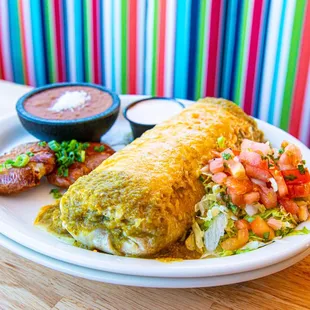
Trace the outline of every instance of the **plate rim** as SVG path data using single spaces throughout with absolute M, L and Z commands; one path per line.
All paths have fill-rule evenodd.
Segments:
M 179 262 L 174 262 L 170 264 L 160 262 L 156 260 L 113 256 L 103 253 L 96 253 L 81 249 L 75 248 L 64 243 L 58 244 L 56 254 L 44 245 L 42 241 L 37 244 L 35 238 L 29 239 L 29 236 L 23 234 L 21 228 L 17 229 L 3 222 L 3 217 L 0 220 L 3 224 L 0 228 L 0 233 L 17 242 L 33 250 L 43 254 L 63 261 L 93 269 L 130 275 L 162 277 L 201 277 L 231 274 L 253 270 L 279 262 L 294 256 L 310 247 L 310 236 L 296 236 L 288 237 L 295 239 L 295 245 L 289 253 L 286 253 L 284 257 L 278 254 L 271 257 L 265 257 L 258 262 L 254 263 L 251 260 L 255 254 L 259 251 L 265 250 L 265 248 L 257 250 L 253 252 L 242 254 L 243 257 L 242 262 L 246 262 L 246 266 L 241 266 L 239 255 L 235 256 L 202 260 L 191 260 Z M 281 129 L 276 127 L 261 120 L 257 120 L 259 127 L 262 125 L 270 129 L 281 131 L 286 135 L 288 135 L 290 140 L 305 148 L 307 148 L 304 144 Z M 10 114 L 0 118 L 0 122 L 14 118 L 18 120 L 17 114 Z M 123 95 L 120 99 L 128 99 L 135 100 L 135 98 L 148 97 L 146 96 L 128 95 L 130 96 Z M 72 252 L 78 255 L 79 259 L 74 257 L 63 257 L 62 255 Z M 230 260 L 234 260 L 234 266 L 230 266 L 229 270 L 220 265 L 226 264 L 231 264 Z M 220 259 L 222 263 L 218 265 L 209 263 L 208 262 Z M 310 159 L 310 152 L 308 148 L 308 155 Z M 286 238 L 280 242 L 287 242 Z M 81 251 L 88 251 L 85 255 Z M 85 261 L 81 261 L 81 257 L 85 258 Z M 92 257 L 91 261 L 86 257 Z M 276 243 L 267 247 L 268 249 Z M 2 211 L 6 207 L 2 206 Z M 37 232 L 37 228 L 32 227 Z M 130 267 L 126 267 L 129 262 Z M 66 247 L 70 247 L 69 251 Z M 187 100 L 184 102 L 191 102 Z M 57 252 L 63 253 L 61 255 Z M 92 264 L 96 262 L 95 266 Z

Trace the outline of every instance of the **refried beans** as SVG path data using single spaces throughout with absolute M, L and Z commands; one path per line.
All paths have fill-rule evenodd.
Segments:
M 80 86 L 64 86 L 44 90 L 44 91 L 37 93 L 25 100 L 24 107 L 27 112 L 35 116 L 46 119 L 55 120 L 68 120 L 84 118 L 96 115 L 108 109 L 112 104 L 112 98 L 110 94 L 94 87 Z M 51 110 L 54 106 L 63 95 L 68 94 L 68 92 L 81 92 L 81 94 L 87 94 L 87 100 L 80 106 L 73 108 L 69 107 L 59 111 Z

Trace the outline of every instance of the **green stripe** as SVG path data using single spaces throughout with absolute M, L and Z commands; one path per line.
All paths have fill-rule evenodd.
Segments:
M 126 94 L 127 92 L 127 75 L 128 69 L 127 65 L 128 59 L 127 60 L 128 54 L 128 2 L 130 1 L 124 0 L 122 0 L 121 7 L 121 24 L 122 22 L 121 30 L 121 46 L 122 44 L 121 51 L 121 90 L 122 94 Z
M 86 28 L 84 33 L 85 39 L 85 79 L 88 83 L 92 81 L 92 67 L 91 46 L 91 29 L 90 25 L 91 21 L 90 14 L 91 14 L 90 7 L 90 1 L 86 0 L 84 0 L 84 8 L 85 6 L 84 14 L 85 28 Z
M 198 41 L 198 47 L 197 66 L 197 70 L 195 95 L 195 99 L 196 99 L 200 98 L 202 90 L 202 86 L 203 66 L 204 49 L 205 37 L 206 36 L 205 29 L 207 6 L 207 1 L 202 1 L 201 4 L 199 20 Z
M 52 16 L 53 18 L 52 2 L 47 0 L 46 5 L 43 5 L 45 11 L 46 19 L 46 30 L 47 44 L 47 48 L 48 72 L 49 82 L 53 83 L 56 82 L 56 61 L 55 52 L 56 54 L 55 42 L 54 37 L 55 39 L 55 34 L 54 30 Z
M 245 47 L 247 28 L 247 23 L 249 7 L 249 1 L 244 1 L 243 4 L 244 4 L 242 14 L 241 34 L 240 39 L 238 56 L 237 69 L 236 81 L 234 96 L 234 100 L 239 106 L 241 102 L 241 85 L 242 81 L 243 65 L 244 59 Z
M 280 122 L 280 127 L 287 131 L 289 122 L 291 109 L 291 105 L 295 80 L 296 74 L 296 70 L 299 52 L 300 42 L 305 11 L 306 0 L 297 0 L 296 3 L 294 20 L 292 33 L 290 50 L 289 55 L 288 67 L 284 92 L 282 110 Z
M 159 1 L 155 1 L 154 6 L 154 25 L 153 30 L 154 28 L 153 39 L 153 49 L 152 68 L 152 82 L 151 93 L 154 97 L 156 95 L 157 83 L 157 70 L 158 64 L 157 66 L 158 42 L 158 23 L 159 5 Z

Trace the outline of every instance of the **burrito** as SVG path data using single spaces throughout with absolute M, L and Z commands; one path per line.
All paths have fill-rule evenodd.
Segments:
M 62 226 L 79 242 L 90 249 L 96 249 L 112 254 L 142 257 L 150 257 L 182 238 L 191 226 L 195 215 L 195 204 L 199 202 L 204 194 L 204 187 L 199 179 L 200 169 L 208 160 L 212 158 L 211 150 L 215 148 L 218 137 L 222 136 L 226 139 L 228 147 L 237 148 L 244 138 L 262 142 L 263 134 L 257 127 L 256 122 L 248 116 L 235 103 L 222 99 L 206 98 L 199 101 L 171 119 L 158 125 L 106 160 L 88 175 L 80 178 L 72 185 L 60 201 L 60 206 Z

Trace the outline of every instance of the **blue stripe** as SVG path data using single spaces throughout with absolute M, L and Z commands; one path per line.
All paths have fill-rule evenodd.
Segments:
M 21 84 L 25 83 L 24 79 L 23 66 L 23 62 L 21 50 L 21 40 L 19 32 L 18 4 L 17 0 L 11 0 L 7 2 L 8 4 L 8 11 L 10 35 L 10 43 L 11 57 L 13 73 L 14 82 Z
M 43 25 L 42 14 L 43 14 L 42 10 L 41 1 L 39 0 L 30 0 L 31 18 L 32 35 L 33 49 L 34 67 L 35 73 L 35 80 L 36 86 L 41 86 L 46 84 L 47 80 L 46 63 L 46 59 L 44 49 L 44 44 L 45 44 L 44 40 Z
M 236 33 L 234 48 L 234 52 L 233 56 L 234 62 L 232 69 L 231 78 L 231 82 L 229 95 L 229 99 L 233 101 L 237 101 L 235 99 L 235 91 L 236 87 L 235 86 L 237 82 L 236 76 L 238 65 L 238 59 L 239 49 L 242 47 L 240 46 L 241 40 L 241 31 L 240 31 L 243 19 L 244 1 L 240 0 L 238 2 L 237 14 Z M 236 104 L 240 104 L 239 102 Z
M 191 11 L 190 35 L 190 49 L 189 53 L 188 72 L 188 81 L 187 98 L 193 100 L 195 100 L 195 92 L 196 74 L 197 64 L 196 66 L 197 50 L 197 46 L 198 26 L 199 20 L 200 4 L 200 0 L 192 0 Z
M 227 2 L 227 6 L 226 21 L 224 39 L 223 57 L 222 78 L 221 83 L 220 96 L 227 99 L 231 98 L 231 89 L 233 77 L 233 67 L 235 58 L 236 36 L 237 20 L 238 4 L 238 0 L 232 0 Z
M 189 45 L 190 29 L 191 15 L 190 17 L 191 9 L 191 0 L 177 0 L 176 21 L 176 30 L 175 53 L 174 76 L 174 97 L 181 98 L 187 98 L 187 85 L 189 53 Z
M 275 108 L 275 100 L 277 84 L 279 72 L 279 67 L 280 59 L 282 44 L 283 35 L 283 31 L 285 20 L 285 14 L 287 2 L 287 0 L 284 0 L 282 5 L 282 9 L 280 27 L 279 32 L 278 41 L 276 45 L 277 47 L 277 51 L 275 64 L 275 68 L 273 80 L 271 93 L 269 106 L 268 121 L 269 123 L 273 123 L 274 114 Z
M 83 7 L 82 0 L 75 0 L 74 3 L 74 16 L 75 38 L 75 50 L 76 56 L 75 54 L 76 60 L 76 76 L 77 82 L 83 82 L 85 78 L 84 75 L 85 69 L 84 64 L 84 50 L 82 47 L 84 46 L 84 42 L 83 27 Z
M 267 32 L 270 10 L 270 0 L 265 0 L 262 15 L 262 22 L 263 20 L 261 31 L 261 40 L 259 44 L 259 55 L 257 69 L 257 73 L 256 86 L 254 89 L 255 93 L 254 98 L 254 104 L 253 115 L 258 118 L 259 112 L 259 105 L 261 93 L 262 83 L 262 76 L 263 70 L 264 60 L 266 49 Z

